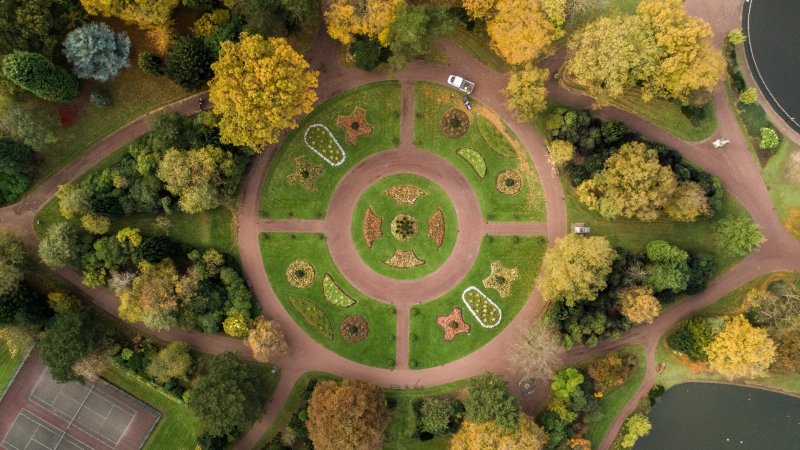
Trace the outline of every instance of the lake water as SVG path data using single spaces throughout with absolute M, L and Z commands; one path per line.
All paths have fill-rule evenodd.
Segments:
M 707 383 L 684 383 L 668 389 L 649 415 L 653 427 L 649 435 L 639 440 L 635 445 L 634 450 L 688 450 L 692 449 L 713 450 L 800 450 L 800 398 L 780 394 L 764 390 L 731 385 Z

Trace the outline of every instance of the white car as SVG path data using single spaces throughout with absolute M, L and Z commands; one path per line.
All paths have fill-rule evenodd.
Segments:
M 475 86 L 473 82 L 467 80 L 459 76 L 454 75 L 450 75 L 447 80 L 448 84 L 468 94 L 471 94 Z

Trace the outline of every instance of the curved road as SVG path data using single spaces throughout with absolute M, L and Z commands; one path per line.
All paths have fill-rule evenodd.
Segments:
M 505 346 L 520 334 L 527 322 L 539 316 L 545 305 L 536 289 L 521 311 L 499 336 L 468 356 L 435 369 L 411 370 L 407 368 L 408 304 L 398 308 L 398 367 L 392 371 L 360 365 L 330 352 L 305 334 L 291 319 L 272 291 L 262 265 L 257 235 L 264 230 L 329 231 L 337 216 L 318 221 L 262 221 L 257 214 L 258 200 L 266 171 L 276 147 L 271 147 L 254 159 L 242 193 L 238 222 L 239 244 L 243 268 L 265 313 L 281 323 L 290 345 L 290 354 L 273 361 L 282 369 L 282 377 L 263 416 L 235 447 L 250 450 L 280 410 L 298 376 L 307 371 L 322 370 L 379 384 L 408 387 L 441 384 L 490 370 L 502 372 L 513 385 L 521 374 L 513 373 L 504 360 Z M 767 189 L 731 110 L 723 86 L 718 86 L 712 97 L 719 125 L 717 135 L 732 139 L 725 151 L 714 151 L 708 142 L 687 143 L 630 114 L 610 107 L 595 111 L 601 118 L 625 121 L 637 133 L 676 149 L 699 166 L 720 177 L 725 188 L 750 212 L 768 240 L 762 247 L 715 280 L 702 293 L 689 297 L 667 310 L 651 325 L 635 327 L 616 342 L 606 340 L 594 349 L 576 348 L 565 355 L 565 362 L 571 363 L 626 345 L 636 344 L 644 346 L 647 356 L 646 381 L 614 421 L 600 447 L 608 449 L 620 426 L 653 384 L 655 373 L 655 349 L 661 336 L 682 320 L 739 286 L 760 275 L 779 270 L 800 271 L 800 244 L 786 233 L 773 210 Z M 392 75 L 401 81 L 403 101 L 401 151 L 413 151 L 413 82 L 423 80 L 441 83 L 449 73 L 460 73 L 477 82 L 476 98 L 499 113 L 529 150 L 541 180 L 548 209 L 546 223 L 487 223 L 473 213 L 461 225 L 461 233 L 470 240 L 485 233 L 542 234 L 550 241 L 566 233 L 567 220 L 561 184 L 547 162 L 544 142 L 531 125 L 515 123 L 502 95 L 508 77 L 480 65 L 459 47 L 448 40 L 440 41 L 451 62 L 447 65 L 412 64 Z M 126 143 L 147 131 L 146 117 L 141 118 L 103 139 L 25 197 L 20 203 L 0 209 L 0 225 L 19 233 L 31 248 L 37 244 L 32 225 L 36 213 L 54 195 L 58 185 L 71 182 Z M 387 75 L 344 68 L 338 63 L 339 46 L 321 31 L 308 59 L 320 73 L 320 102 L 354 86 L 385 79 Z M 711 5 L 701 0 L 686 0 L 688 11 L 711 22 L 719 43 L 728 30 L 739 25 L 741 3 L 735 0 L 725 0 Z M 249 356 L 241 341 L 224 337 L 179 331 L 154 334 L 164 340 L 184 340 L 199 350 L 212 353 L 233 350 Z M 59 274 L 110 313 L 115 315 L 119 300 L 106 289 L 91 289 L 81 285 L 80 276 L 73 270 L 60 270 Z M 578 108 L 591 108 L 591 99 L 551 81 L 550 96 L 556 101 Z M 164 108 L 186 114 L 197 111 L 196 95 Z M 461 268 L 444 266 L 431 275 L 447 283 Z M 523 400 L 527 409 L 544 404 L 547 388 Z M 391 301 L 397 298 L 392 294 L 401 284 L 379 292 L 376 297 Z M 555 70 L 563 60 L 562 54 L 545 61 L 545 65 Z M 342 253 L 338 258 L 347 258 L 347 244 L 331 245 Z M 365 279 L 359 287 L 370 290 L 371 279 Z M 447 191 L 452 196 L 459 181 L 455 180 Z M 361 274 L 356 261 L 350 274 Z M 464 246 L 467 259 L 473 252 Z M 341 264 L 343 273 L 351 269 Z

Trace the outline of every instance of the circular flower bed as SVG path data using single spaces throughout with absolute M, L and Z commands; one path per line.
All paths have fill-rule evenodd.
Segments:
M 496 187 L 498 191 L 507 196 L 512 196 L 518 193 L 522 187 L 522 176 L 516 169 L 508 169 L 503 171 L 497 176 Z
M 441 123 L 442 130 L 445 135 L 451 138 L 458 138 L 464 135 L 468 131 L 470 124 L 469 116 L 464 111 L 454 108 L 449 110 L 442 116 Z
M 418 230 L 418 222 L 412 215 L 400 214 L 393 219 L 391 225 L 391 234 L 397 239 L 401 241 L 408 241 L 414 237 Z
M 302 289 L 307 287 L 312 284 L 315 278 L 315 271 L 312 265 L 308 261 L 302 260 L 295 260 L 286 268 L 286 276 L 288 281 L 291 286 Z
M 369 331 L 367 320 L 361 315 L 348 315 L 342 322 L 340 326 L 340 332 L 342 336 L 348 343 L 355 344 L 360 342 L 367 338 Z

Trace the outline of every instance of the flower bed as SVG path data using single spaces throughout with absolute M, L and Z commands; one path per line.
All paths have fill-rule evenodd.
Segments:
M 454 108 L 449 110 L 442 116 L 441 123 L 442 132 L 447 136 L 451 138 L 458 138 L 464 135 L 468 131 L 470 123 L 469 117 L 466 112 L 459 109 Z
M 343 129 L 345 133 L 347 143 L 352 145 L 356 143 L 360 136 L 367 136 L 373 133 L 373 127 L 367 123 L 365 119 L 366 111 L 360 107 L 356 107 L 352 114 L 348 116 L 343 116 L 341 115 L 337 117 L 337 125 Z
M 477 151 L 473 149 L 464 147 L 458 150 L 457 154 L 463 158 L 474 170 L 481 179 L 485 177 L 487 170 L 486 162 L 481 154 Z
M 312 265 L 308 261 L 302 260 L 296 260 L 289 264 L 286 270 L 286 276 L 288 281 L 291 286 L 302 289 L 307 287 L 312 284 L 315 278 L 315 271 Z
M 513 282 L 519 278 L 519 273 L 517 268 L 505 268 L 500 261 L 493 261 L 490 266 L 491 270 L 490 276 L 483 280 L 483 285 L 488 289 L 495 289 L 502 298 L 507 298 L 511 293 Z
M 436 244 L 437 248 L 441 247 L 445 237 L 445 231 L 446 233 L 444 215 L 441 209 L 437 209 L 437 211 L 434 215 L 429 218 L 428 223 L 428 236 L 433 239 Z
M 397 205 L 403 204 L 414 205 L 418 198 L 426 194 L 423 190 L 412 185 L 395 185 L 383 192 L 384 194 L 389 196 L 394 200 Z
M 464 333 L 469 333 L 471 327 L 466 323 L 464 321 L 462 315 L 462 310 L 455 306 L 453 310 L 448 316 L 437 316 L 436 321 L 444 330 L 444 340 L 450 342 L 459 334 Z
M 321 124 L 312 124 L 306 130 L 304 134 L 304 141 L 308 147 L 330 165 L 336 167 L 344 163 L 346 158 L 346 153 L 339 143 L 327 127 Z
M 419 226 L 417 220 L 413 216 L 405 214 L 399 214 L 391 221 L 391 233 L 398 241 L 407 241 L 413 238 L 416 234 Z
M 512 196 L 517 194 L 522 188 L 522 176 L 516 169 L 508 169 L 501 172 L 498 176 L 496 182 L 496 187 L 499 192 L 507 196 Z
M 480 133 L 484 140 L 495 153 L 507 158 L 517 158 L 517 154 L 516 151 L 502 131 L 490 120 L 487 118 L 479 115 L 477 118 L 477 125 Z
M 383 236 L 382 229 L 382 219 L 374 213 L 370 206 L 365 213 L 362 223 L 362 230 L 367 246 L 371 248 L 375 240 Z
M 322 288 L 325 299 L 330 303 L 336 306 L 344 308 L 354 305 L 356 301 L 342 291 L 342 290 L 336 283 L 329 274 L 326 273 L 323 279 Z
M 299 185 L 307 191 L 312 192 L 316 192 L 316 182 L 323 172 L 322 166 L 313 164 L 304 156 L 295 157 L 295 170 L 287 176 L 287 180 L 290 185 Z
M 333 341 L 333 333 L 331 324 L 329 319 L 323 310 L 309 300 L 301 297 L 289 296 L 288 298 L 291 305 L 295 308 L 311 327 L 318 331 L 322 335 L 328 339 Z
M 399 250 L 398 248 L 390 259 L 384 261 L 385 264 L 397 268 L 413 268 L 425 264 L 425 261 L 418 258 L 413 250 Z
M 470 286 L 463 291 L 462 296 L 462 300 L 481 326 L 485 328 L 492 328 L 496 326 L 500 323 L 502 316 L 501 308 L 497 305 L 475 286 Z
M 355 344 L 360 342 L 367 338 L 369 333 L 368 322 L 362 315 L 349 315 L 341 322 L 339 329 L 342 336 L 347 343 Z

